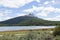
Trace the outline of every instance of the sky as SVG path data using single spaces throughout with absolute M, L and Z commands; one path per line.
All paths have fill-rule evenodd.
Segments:
M 0 21 L 4 21 L 15 17 L 27 15 L 30 13 L 32 13 L 36 16 L 43 19 L 47 20 L 56 21 L 60 21 L 60 0 L 0 0 Z

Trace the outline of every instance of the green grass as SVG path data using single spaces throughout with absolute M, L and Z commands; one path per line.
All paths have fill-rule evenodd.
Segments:
M 43 40 L 47 39 L 48 40 L 49 37 L 51 40 L 52 40 L 53 36 L 51 32 L 50 34 L 50 31 L 42 30 L 26 30 L 22 31 L 12 31 L 0 32 L 1 35 L 4 35 L 2 36 L 0 36 L 0 40 L 40 40 L 38 39 Z

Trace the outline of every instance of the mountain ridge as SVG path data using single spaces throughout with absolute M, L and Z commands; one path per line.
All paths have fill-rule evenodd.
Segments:
M 60 24 L 60 21 L 52 21 L 46 20 L 33 16 L 29 15 L 31 16 L 27 15 L 24 15 L 26 16 L 21 16 L 14 18 L 4 21 L 0 22 L 0 26 L 5 26 L 3 25 L 8 26 L 44 26 L 55 25 Z

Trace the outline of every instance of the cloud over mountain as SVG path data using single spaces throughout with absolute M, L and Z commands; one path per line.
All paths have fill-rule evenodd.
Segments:
M 47 20 L 51 20 L 58 21 L 60 20 L 60 17 L 57 16 L 60 16 L 60 0 L 0 0 L 0 21 L 3 21 L 14 17 L 21 16 L 25 15 L 29 13 L 34 13 L 37 17 L 42 18 Z M 52 20 L 52 18 L 53 18 L 53 19 Z

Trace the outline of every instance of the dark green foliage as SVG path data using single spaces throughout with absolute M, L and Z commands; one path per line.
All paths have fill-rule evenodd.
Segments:
M 60 36 L 57 36 L 53 39 L 56 40 L 60 40 Z
M 56 27 L 53 32 L 54 37 L 55 36 L 60 35 L 60 26 L 56 26 Z

